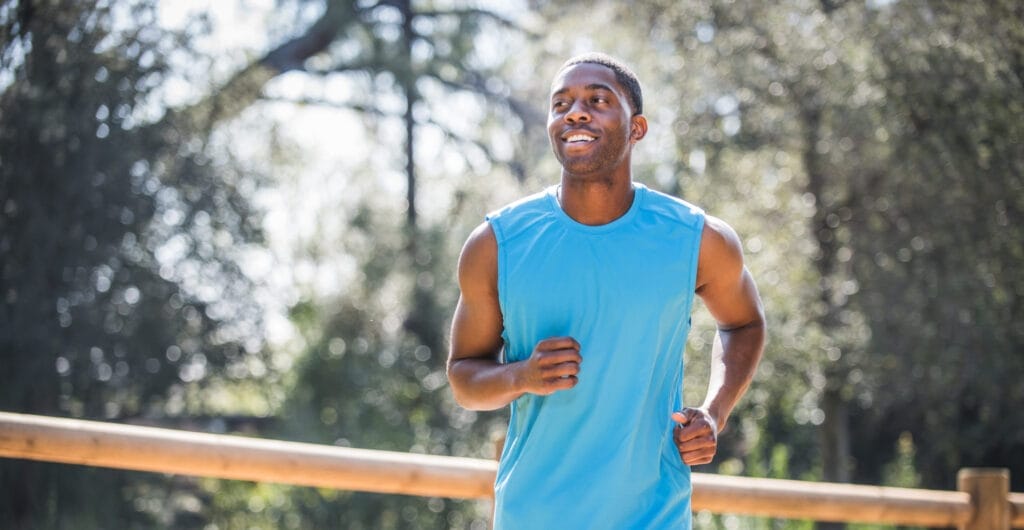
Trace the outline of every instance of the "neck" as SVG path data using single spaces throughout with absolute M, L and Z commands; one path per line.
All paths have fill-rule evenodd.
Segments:
M 609 223 L 624 215 L 630 208 L 634 199 L 634 191 L 631 178 L 615 179 L 585 180 L 570 178 L 563 174 L 558 198 L 563 211 L 574 220 L 585 225 L 595 226 Z

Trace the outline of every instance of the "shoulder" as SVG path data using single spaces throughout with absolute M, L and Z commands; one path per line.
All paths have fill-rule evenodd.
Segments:
M 695 230 L 700 230 L 705 221 L 706 214 L 702 209 L 682 199 L 639 185 L 638 191 L 644 194 L 642 206 L 643 210 L 659 217 Z
M 469 235 L 464 245 L 460 256 L 459 263 L 460 274 L 464 265 L 471 266 L 477 262 L 495 260 L 497 255 L 497 242 L 495 233 L 490 223 L 485 221 L 477 226 Z
M 483 222 L 474 229 L 468 237 L 462 249 L 458 263 L 458 280 L 463 291 L 487 288 L 493 284 L 496 288 L 498 246 L 494 230 L 489 222 Z
M 552 187 L 522 198 L 489 213 L 484 217 L 491 222 L 505 222 L 505 223 L 549 209 L 549 197 L 552 193 Z
M 706 214 L 702 231 L 699 257 L 697 286 L 698 290 L 717 277 L 738 275 L 743 270 L 743 262 L 742 247 L 739 237 L 733 228 L 726 222 L 716 217 Z
M 731 226 L 723 220 L 711 215 L 705 215 L 705 220 L 702 235 L 702 249 L 706 244 L 710 251 L 736 252 L 740 252 L 741 249 L 739 236 Z
M 499 244 L 522 232 L 538 219 L 544 217 L 543 213 L 550 209 L 548 198 L 554 188 L 550 188 L 522 198 L 487 214 L 484 222 L 480 223 L 469 235 L 463 247 L 459 261 L 459 273 L 461 278 L 466 267 L 470 268 L 469 272 L 480 266 L 496 268 Z
M 512 239 L 536 224 L 554 219 L 554 212 L 552 204 L 554 187 L 550 187 L 544 190 L 525 197 L 502 207 L 487 214 L 485 218 L 491 226 L 497 241 L 502 242 Z

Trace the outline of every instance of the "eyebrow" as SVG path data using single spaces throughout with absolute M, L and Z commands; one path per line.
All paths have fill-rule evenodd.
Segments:
M 608 85 L 601 83 L 590 83 L 583 88 L 586 90 L 606 90 L 604 91 L 614 92 L 614 90 Z M 553 93 L 552 92 L 552 96 L 556 96 L 564 93 L 569 91 L 569 87 L 564 87 Z

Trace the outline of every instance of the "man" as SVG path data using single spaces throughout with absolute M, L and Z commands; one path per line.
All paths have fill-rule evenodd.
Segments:
M 689 204 L 632 182 L 631 148 L 647 134 L 640 86 L 631 70 L 607 55 L 591 54 L 569 60 L 555 76 L 551 92 L 547 132 L 555 155 L 562 165 L 561 184 L 496 211 L 469 236 L 460 257 L 458 275 L 461 294 L 453 319 L 448 374 L 456 400 L 467 409 L 492 410 L 511 404 L 510 424 L 495 483 L 495 529 L 687 529 L 691 523 L 689 465 L 710 463 L 716 451 L 718 435 L 751 380 L 763 348 L 765 333 L 763 312 L 754 281 L 743 264 L 740 241 L 730 226 Z M 682 407 L 683 354 L 694 293 L 700 297 L 718 324 L 707 397 L 701 408 Z

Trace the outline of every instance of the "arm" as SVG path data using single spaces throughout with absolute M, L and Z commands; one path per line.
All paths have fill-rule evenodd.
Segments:
M 718 329 L 712 350 L 711 366 L 708 390 L 703 406 L 673 414 L 673 419 L 683 425 L 676 428 L 676 442 L 685 463 L 693 465 L 711 462 L 717 448 L 717 436 L 725 427 L 731 412 L 750 384 L 763 351 L 766 332 L 762 305 L 753 279 L 743 263 L 742 250 L 738 236 L 727 224 L 716 218 L 707 216 L 701 243 L 696 291 L 715 320 Z
M 503 322 L 498 299 L 497 278 L 497 242 L 493 231 L 487 222 L 477 227 L 467 240 L 459 260 L 458 271 L 460 297 L 453 317 L 447 373 L 456 401 L 463 407 L 476 410 L 491 410 L 503 407 L 527 392 L 544 395 L 575 386 L 580 360 L 578 343 L 570 337 L 549 338 L 538 343 L 530 358 L 516 363 L 501 363 L 499 356 L 503 342 L 501 337 Z

